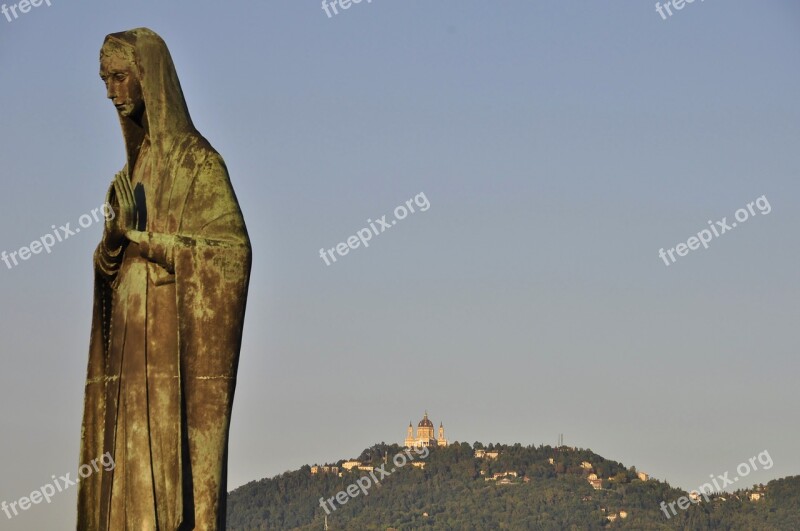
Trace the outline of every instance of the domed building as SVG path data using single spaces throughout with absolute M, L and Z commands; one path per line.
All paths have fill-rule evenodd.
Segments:
M 412 423 L 410 421 L 407 431 L 407 435 L 404 443 L 407 448 L 414 448 L 438 446 L 447 446 L 448 443 L 445 437 L 443 423 L 440 423 L 438 431 L 438 438 L 434 436 L 434 425 L 428 417 L 427 410 L 423 418 L 418 424 L 416 436 L 414 436 Z

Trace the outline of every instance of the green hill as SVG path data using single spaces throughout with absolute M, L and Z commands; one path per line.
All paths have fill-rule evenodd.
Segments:
M 710 495 L 667 519 L 660 502 L 674 502 L 688 493 L 656 480 L 640 480 L 637 471 L 583 449 L 496 445 L 456 443 L 447 447 L 410 451 L 396 445 L 378 444 L 364 451 L 358 459 L 364 469 L 343 470 L 344 461 L 333 464 L 339 471 L 314 470 L 309 466 L 271 478 L 250 483 L 230 493 L 228 501 L 228 529 L 234 531 L 287 530 L 322 530 L 326 514 L 330 530 L 384 530 L 395 529 L 458 530 L 584 530 L 607 529 L 663 530 L 800 530 L 800 476 L 772 481 L 766 485 L 740 491 Z M 476 458 L 476 450 L 486 450 L 489 454 Z M 755 491 L 762 497 L 758 501 L 749 499 Z M 594 488 L 589 482 L 597 475 Z

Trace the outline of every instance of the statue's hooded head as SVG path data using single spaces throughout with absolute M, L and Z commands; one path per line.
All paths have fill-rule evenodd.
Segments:
M 126 144 L 129 166 L 135 161 L 144 136 L 148 133 L 153 148 L 166 154 L 175 140 L 188 133 L 196 133 L 189 114 L 180 84 L 171 56 L 163 39 L 154 32 L 146 28 L 137 29 L 111 34 L 106 37 L 100 53 L 100 75 L 107 87 L 107 96 L 115 106 L 118 112 Z

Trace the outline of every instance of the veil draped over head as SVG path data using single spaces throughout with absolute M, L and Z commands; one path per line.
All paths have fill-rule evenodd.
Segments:
M 180 443 L 173 448 L 152 448 L 156 511 L 169 529 L 224 529 L 225 513 L 228 435 L 252 258 L 248 233 L 223 159 L 193 126 L 170 53 L 164 41 L 149 29 L 143 28 L 108 35 L 103 43 L 130 51 L 140 80 L 147 117 L 148 131 L 129 117 L 119 116 L 126 148 L 128 175 L 133 172 L 146 133 L 150 140 L 152 199 L 145 236 L 139 245 L 129 245 L 125 252 L 136 252 L 148 260 L 148 273 L 155 286 L 175 283 L 177 316 L 175 333 L 178 347 L 173 359 L 181 378 L 177 394 L 154 386 L 148 389 L 148 402 L 175 408 L 175 426 L 151 425 L 150 429 L 169 430 Z M 110 342 L 115 270 L 100 258 L 102 243 L 95 254 L 94 304 L 82 431 L 81 464 L 89 463 L 107 453 L 114 454 L 120 400 L 121 352 Z M 101 471 L 81 480 L 78 503 L 78 530 L 87 531 L 108 530 L 113 473 Z M 140 286 L 145 296 L 149 287 Z
M 104 44 L 109 42 L 129 49 L 133 52 L 147 110 L 151 143 L 160 155 L 169 148 L 170 139 L 188 133 L 197 133 L 192 122 L 170 53 L 162 38 L 145 27 L 108 35 Z M 129 168 L 133 167 L 131 162 L 136 160 L 143 133 L 143 129 L 130 118 L 120 115 L 120 120 L 126 144 Z M 156 156 L 154 160 L 163 160 L 162 156 Z

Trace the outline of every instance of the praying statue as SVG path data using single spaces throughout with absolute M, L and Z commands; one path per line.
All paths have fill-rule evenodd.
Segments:
M 107 190 L 106 201 L 112 210 L 94 255 L 94 298 L 81 444 L 81 464 L 110 453 L 116 466 L 80 480 L 77 526 L 79 531 L 225 530 L 229 431 L 251 266 L 251 247 L 244 220 L 223 159 L 193 125 L 166 42 L 150 29 L 141 28 L 107 35 L 100 51 L 100 74 L 120 121 L 127 159 Z

